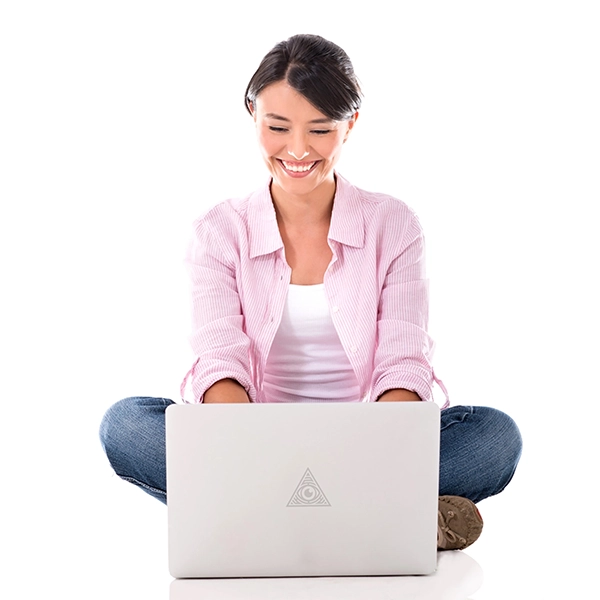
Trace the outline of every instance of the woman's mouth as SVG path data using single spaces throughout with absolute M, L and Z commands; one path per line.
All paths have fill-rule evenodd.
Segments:
M 281 159 L 277 159 L 282 166 L 285 172 L 292 176 L 303 176 L 309 173 L 315 166 L 319 161 L 303 162 L 291 162 Z

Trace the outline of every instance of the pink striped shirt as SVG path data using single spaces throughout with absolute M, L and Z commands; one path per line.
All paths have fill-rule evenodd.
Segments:
M 434 344 L 427 332 L 428 316 L 428 282 L 425 276 L 423 233 L 416 215 L 405 203 L 390 196 L 362 191 L 336 173 L 337 184 L 328 238 L 333 257 L 324 277 L 324 285 L 335 328 L 360 385 L 360 399 L 374 401 L 387 390 L 401 388 L 416 392 L 422 400 L 431 400 L 434 380 L 443 385 L 434 375 L 431 362 Z M 186 260 L 192 283 L 193 330 L 190 341 L 197 359 L 181 385 L 182 399 L 189 377 L 192 384 L 193 402 L 201 402 L 205 391 L 217 381 L 227 378 L 235 379 L 245 388 L 252 402 L 265 402 L 262 386 L 267 357 L 281 320 L 292 271 L 287 263 L 269 188 L 267 184 L 256 192 L 242 199 L 229 200 L 214 207 L 196 221 Z

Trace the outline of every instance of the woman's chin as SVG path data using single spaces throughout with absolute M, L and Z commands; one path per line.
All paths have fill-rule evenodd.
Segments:
M 312 193 L 332 185 L 332 191 L 335 191 L 335 181 L 333 169 L 325 175 L 318 164 L 316 167 L 304 174 L 300 175 L 288 173 L 283 167 L 279 166 L 275 169 L 270 169 L 273 177 L 273 184 L 275 188 L 289 195 L 300 196 L 306 196 Z

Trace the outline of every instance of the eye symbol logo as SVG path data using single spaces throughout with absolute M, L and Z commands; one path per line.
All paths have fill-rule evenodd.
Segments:
M 288 507 L 331 506 L 319 485 L 309 469 L 307 469 L 290 500 L 287 505 Z
M 312 486 L 308 485 L 301 488 L 300 494 L 302 498 L 310 502 L 311 501 L 316 497 L 316 490 Z

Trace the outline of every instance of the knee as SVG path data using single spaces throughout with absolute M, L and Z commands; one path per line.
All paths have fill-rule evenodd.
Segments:
M 476 407 L 475 411 L 481 419 L 487 433 L 484 437 L 486 438 L 490 448 L 498 461 L 504 464 L 509 470 L 513 472 L 520 459 L 523 445 L 522 437 L 519 429 L 515 421 L 508 415 L 500 410 L 488 407 Z
M 106 412 L 101 421 L 99 432 L 100 442 L 111 463 L 115 462 L 113 458 L 127 451 L 127 447 L 132 445 L 140 436 L 140 428 L 144 428 L 145 417 L 156 410 L 163 411 L 172 401 L 161 398 L 137 397 L 130 397 L 121 400 L 112 405 Z
M 116 445 L 118 444 L 119 434 L 125 421 L 131 418 L 131 414 L 135 409 L 137 398 L 125 398 L 112 405 L 105 413 L 100 423 L 99 434 L 101 444 L 105 452 L 110 460 Z

